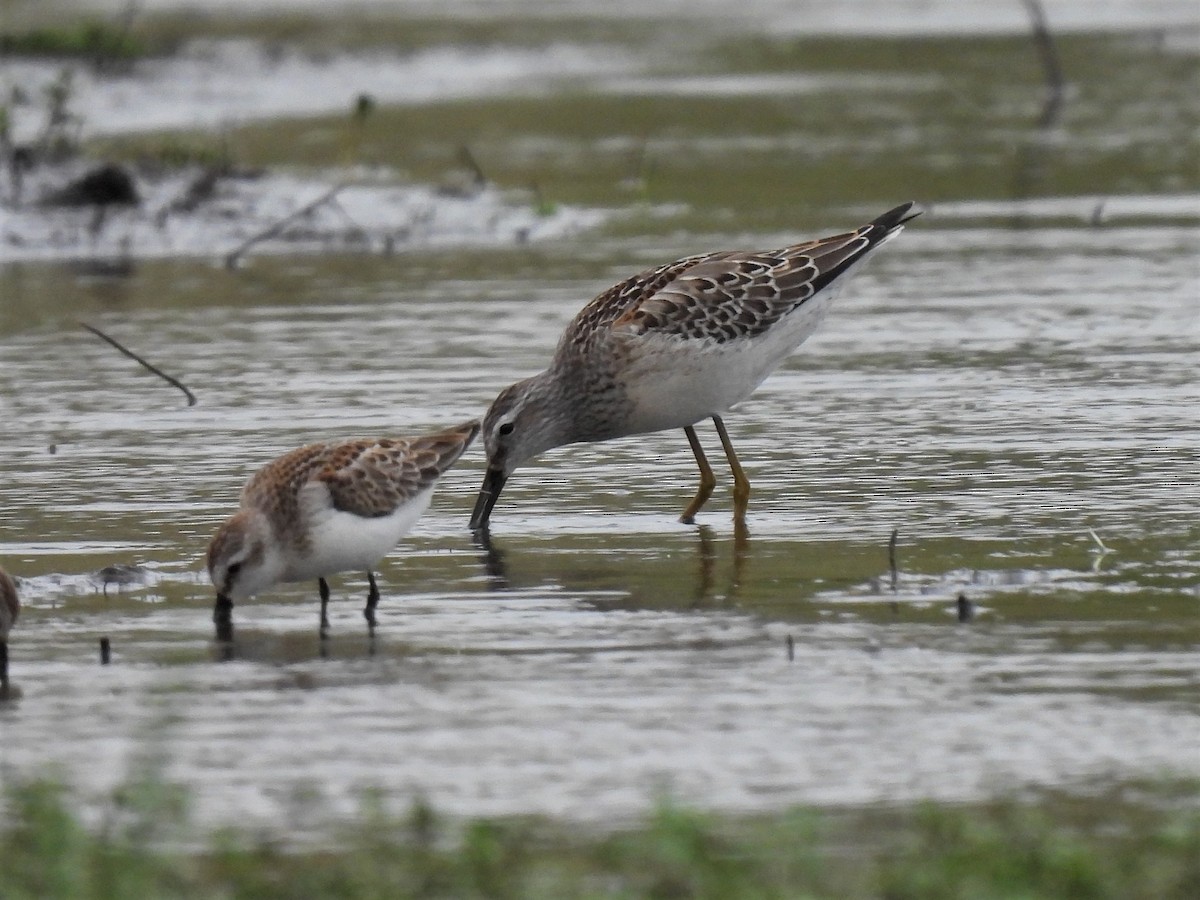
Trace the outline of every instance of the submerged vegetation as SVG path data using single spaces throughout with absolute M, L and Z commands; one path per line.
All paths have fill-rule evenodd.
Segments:
M 366 796 L 356 823 L 298 847 L 234 830 L 220 830 L 200 838 L 186 824 L 186 798 L 180 790 L 153 778 L 122 787 L 110 800 L 98 826 L 85 827 L 70 791 L 54 780 L 27 781 L 7 790 L 5 823 L 0 830 L 0 894 L 6 898 L 229 897 L 661 897 L 684 898 L 817 897 L 960 898 L 1062 897 L 1083 898 L 1182 898 L 1200 895 L 1200 812 L 1116 799 L 1077 801 L 1049 795 L 1031 803 L 1010 802 L 964 807 L 932 804 L 887 811 L 820 812 L 800 809 L 753 819 L 718 818 L 663 803 L 646 823 L 610 834 L 535 818 L 449 822 L 420 802 L 405 816 L 391 815 L 377 795 Z M 1154 792 L 1177 792 L 1181 787 L 1158 785 Z M 1092 815 L 1101 806 L 1110 816 Z

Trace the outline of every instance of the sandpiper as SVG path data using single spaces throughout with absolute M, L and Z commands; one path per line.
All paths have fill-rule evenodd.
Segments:
M 8 694 L 8 655 L 7 644 L 8 634 L 18 618 L 20 605 L 15 581 L 0 567 L 0 694 Z
M 680 519 L 689 524 L 711 494 L 716 481 L 693 426 L 711 416 L 734 478 L 735 521 L 742 524 L 751 488 L 732 447 L 721 415 L 748 395 L 817 328 L 851 273 L 922 211 L 912 202 L 896 207 L 854 231 L 768 251 L 724 251 L 691 256 L 639 273 L 605 291 L 585 306 L 564 331 L 548 369 L 501 391 L 485 416 L 483 430 L 488 467 L 470 522 L 472 530 L 484 529 L 506 481 L 517 467 L 548 449 L 576 442 L 591 442 L 682 427 L 699 465 L 701 485 Z
M 327 635 L 328 575 L 349 570 L 367 571 L 369 590 L 364 614 L 373 635 L 379 593 L 372 570 L 412 527 L 428 505 L 437 480 L 459 458 L 480 430 L 476 419 L 437 433 L 415 438 L 387 438 L 311 444 L 282 455 L 256 472 L 242 489 L 240 510 L 220 527 L 208 549 L 207 568 L 218 595 L 213 613 L 219 641 L 232 639 L 232 604 L 283 582 L 317 579 L 321 601 L 320 634 Z

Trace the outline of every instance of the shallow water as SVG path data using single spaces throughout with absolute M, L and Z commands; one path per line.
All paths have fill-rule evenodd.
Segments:
M 694 489 L 694 465 L 682 433 L 559 449 L 515 474 L 494 515 L 490 548 L 475 542 L 465 526 L 484 466 L 478 446 L 443 481 L 429 513 L 382 567 L 381 629 L 373 649 L 365 637 L 362 576 L 334 579 L 333 637 L 322 653 L 313 585 L 288 586 L 238 607 L 232 660 L 215 647 L 201 554 L 248 473 L 277 453 L 315 438 L 423 431 L 481 414 L 501 386 L 543 367 L 565 322 L 595 292 L 641 266 L 712 247 L 781 244 L 785 203 L 764 213 L 737 197 L 731 167 L 745 177 L 751 199 L 770 188 L 758 151 L 716 140 L 686 163 L 716 185 L 708 206 L 671 206 L 668 177 L 615 226 L 536 245 L 433 247 L 396 256 L 259 257 L 237 272 L 200 260 L 142 260 L 119 278 L 29 262 L 0 268 L 0 564 L 20 577 L 25 609 L 10 650 L 19 699 L 0 706 L 0 778 L 56 765 L 96 796 L 160 751 L 171 777 L 193 786 L 202 818 L 274 826 L 353 813 L 360 790 L 376 787 L 399 805 L 418 795 L 455 814 L 542 812 L 608 822 L 638 814 L 662 792 L 707 807 L 738 810 L 988 794 L 1164 774 L 1200 775 L 1200 548 L 1195 518 L 1200 438 L 1197 176 L 1165 151 L 1104 151 L 1093 113 L 1079 114 L 1029 191 L 1012 199 L 959 172 L 953 183 L 986 187 L 934 205 L 860 275 L 815 337 L 726 421 L 753 485 L 747 536 L 734 535 L 725 479 L 694 527 L 675 521 Z M 866 142 L 855 167 L 900 166 L 838 203 L 802 207 L 803 233 L 852 225 L 888 207 L 909 168 L 932 172 L 947 149 L 924 131 L 911 138 L 907 163 Z M 79 318 L 103 328 L 190 385 L 198 406 L 75 326 Z M 492 164 L 517 166 L 534 138 L 560 150 L 584 147 L 569 121 L 495 143 Z M 1146 168 L 1097 184 L 1094 196 L 1049 189 L 1065 155 L 1105 174 L 1134 157 Z M 1013 139 L 1006 127 L 952 146 L 968 168 Z M 865 119 L 877 90 L 857 81 L 827 100 Z M 105 584 L 104 566 L 137 563 L 133 585 Z M 1138 134 L 1146 111 L 1129 108 L 1110 133 Z M 762 159 L 789 146 L 788 128 L 763 137 Z M 916 77 L 891 89 L 916 103 L 927 83 Z M 100 637 L 112 639 L 113 664 L 97 664 Z M 681 94 L 677 71 L 659 86 L 663 97 Z M 974 619 L 958 622 L 960 592 L 975 606 Z M 711 428 L 700 428 L 715 463 L 720 451 Z M 698 116 L 695 134 L 721 131 Z M 898 528 L 895 574 L 887 551 Z M 854 146 L 853 132 L 823 138 Z

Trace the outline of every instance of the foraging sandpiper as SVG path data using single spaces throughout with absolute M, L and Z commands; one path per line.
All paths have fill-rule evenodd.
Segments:
M 735 454 L 721 415 L 748 395 L 816 329 L 851 273 L 921 211 L 912 202 L 896 207 L 854 231 L 768 251 L 727 251 L 691 256 L 642 272 L 608 289 L 586 305 L 564 331 L 548 369 L 501 391 L 485 417 L 483 431 L 488 467 L 469 525 L 474 531 L 485 527 L 507 479 L 517 467 L 548 449 L 576 442 L 592 442 L 673 428 L 683 428 L 700 468 L 700 488 L 680 519 L 688 524 L 711 495 L 716 480 L 695 432 L 696 422 L 712 417 L 734 477 L 735 522 L 743 523 L 750 487 Z
M 242 490 L 240 510 L 220 527 L 208 549 L 207 568 L 218 594 L 213 615 L 220 641 L 232 638 L 232 604 L 283 582 L 317 579 L 321 600 L 320 634 L 327 634 L 328 575 L 348 570 L 367 571 L 369 591 L 364 613 L 373 635 L 379 593 L 372 570 L 411 528 L 429 504 L 436 482 L 472 442 L 481 427 L 476 420 L 424 437 L 369 439 L 311 444 L 282 455 L 256 472 Z

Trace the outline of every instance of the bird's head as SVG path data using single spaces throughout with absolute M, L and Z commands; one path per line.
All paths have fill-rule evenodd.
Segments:
M 273 541 L 269 523 L 265 515 L 255 510 L 244 509 L 233 516 L 220 527 L 210 543 L 207 556 L 208 574 L 219 596 L 234 601 L 240 601 L 269 587 L 278 581 L 283 568 L 283 560 Z
M 484 418 L 482 430 L 488 468 L 469 526 L 474 530 L 485 526 L 506 481 L 515 469 L 546 450 L 571 442 L 572 414 L 573 410 L 569 404 L 558 402 L 553 381 L 544 373 L 509 386 L 499 394 Z

